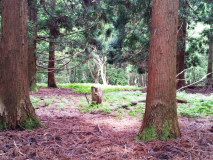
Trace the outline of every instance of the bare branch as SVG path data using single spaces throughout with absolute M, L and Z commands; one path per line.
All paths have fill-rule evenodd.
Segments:
M 192 68 L 185 69 L 176 75 L 176 77 L 177 77 L 184 72 L 190 69 L 193 69 L 195 67 L 190 67 Z
M 209 75 L 213 73 L 212 71 L 211 73 L 209 73 L 207 74 L 198 81 L 185 86 L 184 86 L 177 90 L 175 91 L 177 92 L 183 89 L 196 84 L 202 81 L 203 81 L 203 79 L 207 77 Z
M 56 68 L 50 68 L 39 65 L 37 65 L 37 67 L 47 69 L 49 69 L 54 70 L 50 72 L 54 72 L 56 70 L 69 70 L 74 68 L 86 62 L 91 58 L 87 56 L 87 58 L 85 60 L 74 66 L 66 69 Z

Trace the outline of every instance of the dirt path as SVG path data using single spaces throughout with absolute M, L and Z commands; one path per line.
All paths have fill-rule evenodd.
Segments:
M 47 129 L 36 129 L 32 131 L 0 131 L 0 159 L 4 160 L 9 159 L 24 160 L 28 159 L 37 160 L 72 160 L 101 159 L 106 160 L 139 159 L 143 160 L 172 159 L 176 160 L 197 159 L 208 160 L 213 159 L 213 128 L 211 131 L 212 122 L 210 118 L 200 119 L 193 119 L 185 117 L 179 117 L 180 128 L 182 136 L 181 138 L 164 141 L 154 140 L 147 142 L 139 142 L 134 140 L 141 125 L 142 121 L 134 117 L 127 116 L 120 118 L 115 117 L 110 114 L 83 114 L 78 111 L 77 105 L 84 94 L 78 94 L 69 89 L 58 89 L 40 88 L 38 94 L 30 93 L 34 96 L 38 96 L 42 99 L 45 99 L 54 95 L 61 99 L 65 98 L 68 100 L 66 108 L 57 108 L 57 104 L 46 106 L 42 106 L 37 107 L 36 112 L 40 119 L 47 127 Z M 69 102 L 70 98 L 72 102 Z

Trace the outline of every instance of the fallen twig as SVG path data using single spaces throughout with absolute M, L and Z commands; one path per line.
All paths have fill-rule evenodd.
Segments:
M 89 100 L 87 96 L 87 93 L 85 93 L 86 101 L 87 99 L 88 105 L 89 103 L 90 105 Z
M 98 122 L 98 127 L 100 132 L 102 133 L 102 131 L 99 125 L 99 124 Z
M 15 140 L 14 143 L 14 144 L 16 148 L 17 148 L 19 153 L 24 156 L 26 155 L 22 153 L 16 144 Z

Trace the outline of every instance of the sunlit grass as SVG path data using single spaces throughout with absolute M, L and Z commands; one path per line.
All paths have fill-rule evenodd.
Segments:
M 76 91 L 74 92 L 81 93 L 91 93 L 91 87 L 93 86 L 102 88 L 104 91 L 104 93 L 110 92 L 114 92 L 123 90 L 134 89 L 141 89 L 143 88 L 139 88 L 135 86 L 117 86 L 109 85 L 105 85 L 90 83 L 69 83 L 65 84 L 57 84 L 58 87 L 67 88 L 72 88 Z M 42 83 L 38 83 L 37 86 L 40 87 L 47 87 L 47 84 Z
M 185 99 L 189 102 L 187 104 L 183 104 L 179 103 L 178 106 L 178 113 L 181 115 L 185 115 L 191 117 L 196 117 L 196 116 L 200 117 L 213 116 L 213 94 L 209 95 L 211 96 L 207 96 L 200 94 L 188 94 L 184 92 L 179 92 L 181 93 L 177 93 L 177 97 L 184 99 Z

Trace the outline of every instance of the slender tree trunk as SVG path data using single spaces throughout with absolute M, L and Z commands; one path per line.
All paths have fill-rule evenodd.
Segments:
M 176 78 L 176 63 L 177 41 L 178 10 L 179 6 L 179 0 L 174 0 L 170 1 L 166 0 L 153 0 L 152 12 L 151 27 L 151 34 L 149 55 L 148 72 L 148 85 L 147 92 L 146 107 L 142 125 L 140 130 L 136 139 L 147 141 L 153 139 L 159 139 L 164 140 L 166 139 L 180 137 L 180 132 L 178 122 L 176 100 L 176 90 L 175 86 Z
M 183 20 L 179 19 L 178 31 L 177 40 L 178 41 L 176 61 L 176 74 L 178 74 L 185 69 L 184 63 L 185 57 L 185 48 L 186 32 L 186 24 L 185 20 L 181 21 Z M 181 74 L 177 77 L 176 76 L 177 82 L 177 89 L 182 87 L 186 85 L 184 74 L 184 72 Z
M 104 72 L 104 64 L 102 64 L 101 66 L 100 64 L 101 76 L 102 80 L 104 85 L 107 85 L 106 74 L 106 72 Z
M 30 101 L 29 95 L 28 78 L 28 52 L 27 29 L 27 0 L 1 0 L 2 22 L 1 27 L 2 35 L 1 33 L 0 64 L 0 129 L 12 129 L 23 128 L 32 129 L 38 127 L 43 127 L 43 126 L 36 116 L 35 111 Z
M 55 43 L 51 41 L 49 43 L 49 56 L 48 71 L 48 87 L 52 87 L 57 88 L 57 87 L 54 74 L 54 69 L 52 68 L 55 68 L 55 60 L 54 62 L 55 58 Z
M 37 21 L 37 12 L 36 8 L 37 0 L 33 0 L 29 5 L 28 10 L 29 20 L 32 21 L 33 25 L 34 25 L 32 31 L 32 37 L 29 38 L 28 51 L 29 58 L 28 71 L 29 86 L 31 91 L 37 92 L 36 79 L 36 54 L 35 56 L 36 47 L 37 29 L 36 25 Z
M 91 76 L 97 85 L 99 82 L 99 75 L 100 71 L 96 63 L 93 63 L 93 72 L 92 72 L 89 61 L 88 62 L 88 66 Z

